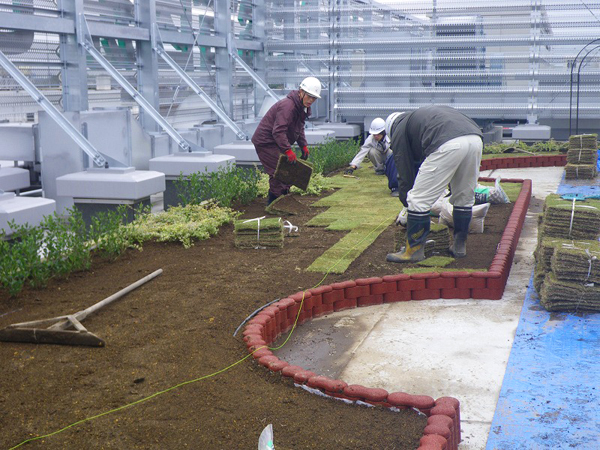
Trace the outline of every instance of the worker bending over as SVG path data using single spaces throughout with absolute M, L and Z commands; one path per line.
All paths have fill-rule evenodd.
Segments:
M 424 259 L 424 246 L 430 230 L 430 208 L 449 184 L 451 192 L 450 202 L 453 206 L 454 234 L 450 252 L 453 256 L 458 258 L 466 256 L 466 243 L 474 202 L 474 193 L 477 183 L 483 147 L 481 130 L 475 122 L 451 107 L 431 105 L 417 109 L 413 112 L 394 112 L 386 120 L 386 132 L 390 139 L 397 170 L 399 199 L 407 210 L 402 210 L 395 221 L 397 225 L 406 218 L 406 245 L 403 251 L 386 255 L 389 262 L 417 262 Z
M 317 78 L 307 77 L 300 84 L 298 90 L 291 91 L 286 97 L 273 105 L 261 120 L 252 138 L 258 157 L 266 172 L 269 176 L 269 189 L 267 203 L 268 205 L 280 196 L 289 193 L 290 186 L 285 184 L 274 178 L 274 174 L 276 169 L 280 154 L 285 154 L 288 162 L 292 164 L 296 163 L 297 158 L 291 146 L 296 142 L 301 149 L 301 159 L 307 159 L 309 155 L 304 129 L 306 118 L 310 117 L 312 103 L 321 96 L 321 83 Z

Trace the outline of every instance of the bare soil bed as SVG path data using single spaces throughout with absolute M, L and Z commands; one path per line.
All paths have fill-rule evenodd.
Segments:
M 10 448 L 29 438 L 54 432 L 75 422 L 113 410 L 183 383 L 224 369 L 247 355 L 243 341 L 232 333 L 248 315 L 267 302 L 315 286 L 324 275 L 304 271 L 322 252 L 339 240 L 343 233 L 302 226 L 320 210 L 308 207 L 308 211 L 288 218 L 300 228 L 300 237 L 286 238 L 283 249 L 239 250 L 233 246 L 233 226 L 223 226 L 218 235 L 187 250 L 178 244 L 147 243 L 142 251 L 131 250 L 114 262 L 95 261 L 92 270 L 54 281 L 45 290 L 26 290 L 15 300 L 0 295 L 0 328 L 13 323 L 57 316 L 82 310 L 162 267 L 162 275 L 86 319 L 83 325 L 106 341 L 106 348 L 0 343 L 0 448 Z M 416 449 L 427 418 L 408 409 L 397 413 L 377 408 L 351 406 L 310 394 L 262 367 L 250 358 L 215 376 L 180 386 L 137 404 L 76 425 L 50 437 L 28 443 L 23 448 L 66 449 L 256 449 L 259 434 L 268 423 L 274 424 L 276 449 Z M 468 256 L 446 268 L 488 268 L 513 205 L 493 205 L 486 218 L 484 235 L 470 235 Z M 342 275 L 329 275 L 324 283 L 398 273 L 399 266 L 385 261 L 386 254 L 394 249 L 394 226 L 390 226 Z M 246 219 L 264 215 L 264 199 L 244 207 Z M 317 200 L 313 197 L 296 197 L 307 206 Z

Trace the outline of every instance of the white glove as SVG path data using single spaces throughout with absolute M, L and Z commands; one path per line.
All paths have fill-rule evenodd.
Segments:
M 408 211 L 406 207 L 404 207 L 400 212 L 397 217 L 395 221 L 396 226 L 397 225 L 401 225 L 405 227 L 407 224 Z

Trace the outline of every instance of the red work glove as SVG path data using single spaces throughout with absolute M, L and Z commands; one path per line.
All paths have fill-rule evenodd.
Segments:
M 302 147 L 302 152 L 301 159 L 306 160 L 308 159 L 309 155 L 309 151 L 307 146 L 303 146 L 305 147 Z
M 295 164 L 297 160 L 297 156 L 296 155 L 293 151 L 292 149 L 289 149 L 285 151 L 285 156 L 286 154 L 289 163 L 291 164 Z

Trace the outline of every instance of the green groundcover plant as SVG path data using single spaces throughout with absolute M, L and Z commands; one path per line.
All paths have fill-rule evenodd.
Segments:
M 181 242 L 187 249 L 193 245 L 193 241 L 207 239 L 218 232 L 219 227 L 234 220 L 240 213 L 229 208 L 219 206 L 215 201 L 211 200 L 196 204 L 190 204 L 183 206 L 172 207 L 167 211 L 156 214 L 146 214 L 139 217 L 133 222 L 126 226 L 127 232 L 133 242 L 140 244 L 149 240 L 155 240 L 161 242 Z
M 242 168 L 229 165 L 214 172 L 195 173 L 185 178 L 182 174 L 175 183 L 181 205 L 157 214 L 150 214 L 148 207 L 134 211 L 134 220 L 129 222 L 129 206 L 121 205 L 115 210 L 95 214 L 86 225 L 80 211 L 75 208 L 68 210 L 64 218 L 55 214 L 45 217 L 37 227 L 9 223 L 13 233 L 8 237 L 4 231 L 0 231 L 0 289 L 15 297 L 27 285 L 36 288 L 43 288 L 52 277 L 68 277 L 72 272 L 90 269 L 93 255 L 114 260 L 128 248 L 140 248 L 148 240 L 181 242 L 187 249 L 196 240 L 206 239 L 217 233 L 219 227 L 234 220 L 240 213 L 230 208 L 234 203 L 247 204 L 259 196 L 266 196 L 268 189 L 268 176 L 256 168 Z M 358 150 L 358 142 L 330 140 L 311 149 L 310 157 L 314 170 L 309 186 L 305 192 L 293 187 L 292 192 L 307 195 L 319 195 L 325 190 L 340 188 L 350 181 L 340 177 L 330 178 L 322 175 L 346 166 Z
M 205 201 L 200 204 L 175 207 L 158 214 L 151 214 L 146 207 L 135 211 L 133 222 L 127 223 L 128 206 L 122 205 L 113 211 L 99 213 L 91 217 L 90 223 L 86 225 L 80 212 L 76 209 L 69 210 L 66 219 L 55 214 L 45 217 L 39 226 L 19 225 L 11 221 L 12 233 L 8 238 L 4 231 L 0 234 L 0 288 L 5 291 L 12 297 L 17 295 L 27 285 L 36 288 L 43 288 L 52 277 L 68 277 L 72 272 L 90 269 L 93 255 L 114 260 L 128 248 L 139 248 L 146 240 L 169 241 L 177 241 L 189 248 L 195 239 L 206 239 L 217 232 L 220 226 L 233 220 L 239 213 L 231 209 L 219 206 L 213 201 Z

